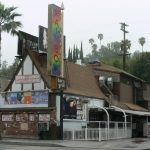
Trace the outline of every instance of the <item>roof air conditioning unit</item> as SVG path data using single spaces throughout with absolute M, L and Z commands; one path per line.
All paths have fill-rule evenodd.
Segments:
M 104 84 L 105 86 L 106 81 L 106 77 L 104 76 L 99 76 L 99 81 L 101 88 Z
M 112 77 L 108 77 L 107 80 L 107 85 L 109 89 L 113 89 L 113 78 Z

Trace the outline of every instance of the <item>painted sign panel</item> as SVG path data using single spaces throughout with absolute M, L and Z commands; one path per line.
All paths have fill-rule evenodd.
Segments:
M 62 43 L 61 39 L 62 33 L 61 16 L 61 8 L 57 6 L 52 4 L 53 5 L 49 5 L 48 26 L 48 53 L 47 57 L 48 62 L 47 67 L 49 74 L 53 75 L 54 76 L 60 76 L 61 74 L 61 49 Z
M 41 78 L 39 74 L 36 74 L 32 75 L 20 75 L 16 76 L 15 81 L 16 84 L 21 84 L 22 83 L 26 84 L 37 83 L 41 82 Z
M 63 117 L 67 119 L 76 119 L 77 117 L 77 101 L 73 99 L 68 101 L 67 101 L 65 97 L 63 99 L 63 112 L 64 116 Z
M 0 99 L 0 108 L 12 108 L 29 107 L 48 107 L 48 104 L 49 94 L 48 90 L 44 90 L 42 91 L 32 91 L 16 92 L 10 92 L 6 93 L 3 97 L 1 94 Z
M 39 91 L 33 91 L 32 94 L 32 104 L 47 104 L 48 102 L 48 91 L 41 91 L 43 92 Z
M 39 114 L 39 121 L 50 121 L 50 114 Z
M 24 113 L 26 114 L 16 114 L 16 121 L 21 122 L 27 122 L 28 120 L 28 114 Z
M 11 114 L 2 114 L 2 121 L 13 121 L 13 115 Z
M 17 93 L 16 92 L 12 92 L 7 94 L 6 103 L 11 104 L 17 104 Z
M 48 32 L 48 29 L 42 26 L 39 26 L 39 32 L 38 45 L 40 51 L 48 52 L 47 51 L 47 44 L 48 40 L 47 42 L 48 38 L 48 34 L 47 36 Z
M 32 95 L 31 91 L 27 91 L 23 93 L 23 96 L 22 100 L 23 104 L 31 104 L 32 102 Z
M 24 52 L 28 49 L 32 50 L 36 50 L 37 52 L 38 48 L 38 37 L 32 35 L 24 32 L 23 31 L 19 31 L 18 42 L 18 55 L 21 55 L 22 56 Z
M 9 105 L 18 104 L 31 104 L 32 102 L 32 95 L 31 91 L 28 91 L 24 92 L 11 92 L 7 93 L 6 98 L 5 104 L 11 104 Z

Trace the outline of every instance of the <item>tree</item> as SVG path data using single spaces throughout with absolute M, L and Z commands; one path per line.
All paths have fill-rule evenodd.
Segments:
M 21 14 L 15 12 L 15 10 L 18 8 L 13 6 L 11 7 L 5 7 L 0 1 L 0 67 L 1 65 L 1 54 L 2 56 L 1 51 L 1 33 L 4 32 L 10 33 L 12 35 L 18 35 L 18 31 L 17 33 L 18 28 L 22 26 L 21 22 L 17 21 L 15 21 L 15 18 L 19 16 L 21 16 Z
M 139 57 L 138 59 L 136 55 L 134 58 L 134 56 L 131 58 L 135 60 L 132 60 L 132 63 L 130 63 L 131 70 L 130 68 L 131 75 L 132 74 L 148 82 L 149 84 L 150 82 L 150 54 L 149 52 L 145 52 L 144 54 L 143 52 L 143 58 Z
M 143 47 L 146 41 L 147 40 L 143 37 L 140 37 L 142 38 L 138 38 L 140 39 L 138 40 L 140 45 L 142 46 L 142 54 L 143 52 Z
M 68 60 L 71 61 L 71 52 L 69 47 L 68 56 Z
M 81 62 L 84 63 L 84 59 L 83 52 L 82 41 L 81 42 L 81 43 L 80 56 Z
M 73 61 L 75 64 L 76 60 L 76 50 L 74 46 L 73 53 Z
M 76 61 L 78 59 L 79 49 L 77 47 L 77 45 L 75 50 L 76 52 L 75 57 L 76 55 Z
M 101 42 L 103 38 L 103 34 L 98 34 L 98 38 L 100 41 L 100 49 L 101 47 Z
M 98 46 L 96 45 L 98 44 L 93 44 L 92 47 L 92 52 L 95 52 L 96 51 Z
M 92 38 L 91 38 L 90 37 L 89 42 L 91 45 L 91 47 L 94 43 L 94 39 Z
M 122 56 L 122 58 L 123 64 L 122 62 L 123 68 L 121 69 L 126 70 L 127 69 L 126 66 L 126 59 L 128 55 L 131 55 L 128 53 L 128 49 L 130 49 L 131 45 L 131 41 L 127 39 L 123 40 L 122 39 L 121 46 L 120 56 Z
M 13 76 L 17 68 L 19 63 L 20 63 L 20 60 L 16 58 L 13 63 L 12 65 L 8 65 L 8 62 L 7 61 L 3 61 L 2 63 L 2 67 L 0 69 L 0 76 L 4 78 L 11 79 L 12 79 Z
M 73 59 L 73 52 L 71 48 L 70 56 L 70 60 L 72 63 Z

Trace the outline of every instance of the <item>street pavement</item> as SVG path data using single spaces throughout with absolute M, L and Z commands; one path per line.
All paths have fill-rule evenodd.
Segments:
M 92 149 L 98 149 L 123 150 L 131 149 L 134 150 L 150 150 L 150 138 L 139 138 L 121 139 L 105 141 L 80 141 L 62 140 L 41 140 L 23 139 L 19 139 L 3 138 L 0 142 L 1 144 L 14 145 L 26 145 L 30 146 L 55 147 L 62 147 L 62 149 L 67 148 L 78 148 L 85 149 L 83 148 Z

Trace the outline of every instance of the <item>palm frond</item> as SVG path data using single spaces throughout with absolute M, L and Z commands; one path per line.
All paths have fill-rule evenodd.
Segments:
M 5 23 L 2 27 L 2 31 L 6 31 L 8 33 L 12 33 L 10 34 L 15 35 L 17 31 L 17 30 L 19 27 L 23 27 L 22 26 L 21 22 L 17 21 L 11 21 L 13 22 Z
M 2 4 L 0 2 L 0 24 L 2 28 L 2 31 L 10 33 L 13 35 L 15 35 L 17 32 L 18 28 L 22 27 L 22 26 L 21 22 L 17 21 L 15 21 L 15 18 L 19 16 L 21 16 L 21 14 L 14 12 L 14 11 L 18 8 L 13 6 L 11 7 L 6 7 Z

